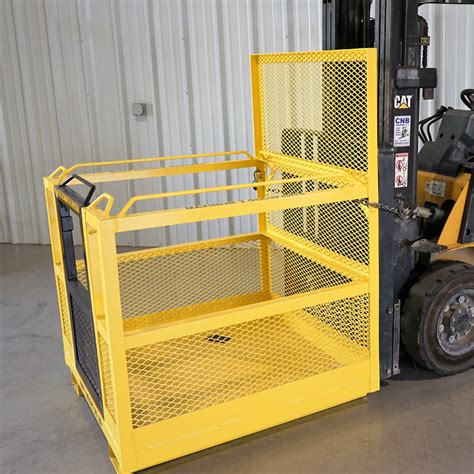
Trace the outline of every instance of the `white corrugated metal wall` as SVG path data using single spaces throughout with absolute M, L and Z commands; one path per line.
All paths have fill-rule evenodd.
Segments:
M 61 164 L 68 166 L 78 162 L 239 149 L 253 150 L 250 90 L 249 53 L 321 49 L 321 0 L 315 0 L 43 0 L 1 0 L 0 5 L 1 83 L 0 122 L 0 242 L 48 243 L 48 237 L 41 178 Z M 440 86 L 436 92 L 436 100 L 423 105 L 425 115 L 443 103 L 460 107 L 459 89 L 473 86 L 474 76 L 473 40 L 474 6 L 429 6 L 421 9 L 429 22 L 432 41 L 430 63 L 440 68 Z M 156 192 L 184 186 L 173 177 L 160 182 L 135 184 L 130 191 L 117 184 L 111 191 L 122 198 L 129 191 L 137 193 Z M 157 233 L 143 241 L 130 238 L 120 243 L 138 245 L 174 243 L 186 240 L 190 235 Z M 149 112 L 144 120 L 131 115 L 132 102 L 147 102 Z M 212 236 L 214 224 L 210 223 L 198 230 L 187 230 Z M 244 219 L 234 223 L 244 232 L 249 223 Z

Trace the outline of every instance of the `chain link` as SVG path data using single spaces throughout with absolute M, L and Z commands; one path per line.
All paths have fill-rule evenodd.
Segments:
M 366 198 L 362 198 L 355 201 L 368 207 L 376 208 L 394 215 L 402 220 L 406 220 L 414 217 L 414 212 L 412 208 L 408 207 L 401 209 L 381 203 L 373 202 L 370 201 Z
M 382 203 L 372 202 L 365 198 L 353 200 L 356 202 L 367 207 L 377 208 L 378 209 L 389 213 L 403 220 L 407 220 L 413 218 L 417 216 L 416 208 L 407 207 L 400 209 Z M 242 202 L 253 202 L 261 199 L 257 197 L 258 198 L 251 199 L 230 201 L 226 201 L 215 203 L 204 204 L 192 206 L 186 206 L 186 209 L 194 209 L 199 208 L 212 207 L 227 204 Z M 275 196 L 267 196 L 266 199 L 272 199 L 280 197 L 280 195 Z

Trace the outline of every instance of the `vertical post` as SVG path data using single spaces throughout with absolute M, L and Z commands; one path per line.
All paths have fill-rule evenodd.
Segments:
M 88 274 L 87 277 L 91 311 L 94 328 L 97 358 L 97 362 L 99 373 L 100 389 L 102 405 L 102 415 L 107 427 L 111 424 L 110 414 L 107 409 L 106 402 L 106 389 L 104 379 L 103 357 L 102 348 L 98 338 L 102 337 L 98 328 L 99 322 L 103 325 L 105 320 L 105 315 L 103 301 L 102 281 L 100 277 L 100 266 L 96 256 L 98 255 L 97 240 L 97 229 L 89 223 L 88 214 L 85 207 L 81 209 L 81 220 L 85 258 L 87 263 L 86 268 Z
M 379 54 L 379 148 L 380 192 L 379 201 L 390 206 L 398 202 L 405 206 L 416 202 L 419 94 L 419 87 L 401 87 L 398 83 L 398 73 L 409 70 L 415 70 L 420 67 L 420 35 L 418 21 L 418 0 L 393 1 L 389 0 L 377 0 L 376 5 L 376 43 Z M 418 220 L 403 220 L 395 219 L 386 213 L 380 213 L 380 280 L 383 284 L 380 289 L 380 344 L 381 378 L 387 378 L 399 372 L 397 356 L 400 342 L 396 330 L 399 324 L 396 318 L 399 313 L 393 308 L 401 298 L 406 283 L 415 265 L 414 250 L 406 243 L 414 241 L 421 236 L 421 229 Z M 397 154 L 407 160 L 407 169 L 408 179 L 404 186 L 395 187 L 394 168 Z M 404 142 L 395 136 L 396 124 L 408 119 L 410 124 L 408 138 Z M 403 98 L 410 99 L 405 108 L 398 108 L 397 99 Z
M 54 185 L 51 181 L 51 178 L 44 178 L 44 184 L 47 212 L 50 235 L 54 271 L 58 302 L 67 300 L 64 262 L 62 252 L 59 222 L 58 217 L 56 200 L 54 192 Z M 66 365 L 70 367 L 75 364 L 74 353 L 72 346 L 72 341 L 68 341 L 66 337 L 66 333 L 71 334 L 69 308 L 67 303 L 64 308 L 61 304 L 59 305 L 60 319 L 62 332 L 64 352 Z M 69 331 L 64 325 L 69 324 Z M 58 282 L 61 283 L 62 288 L 59 287 Z
M 133 428 L 132 421 L 130 396 L 126 356 L 121 304 L 117 254 L 115 234 L 115 222 L 111 220 L 99 220 L 97 242 L 99 271 L 103 290 L 102 294 L 106 326 L 109 341 L 109 353 L 112 383 L 115 397 L 116 421 L 117 427 L 119 452 L 115 453 L 123 472 L 135 471 L 134 449 L 132 432 Z
M 379 350 L 379 245 L 378 208 L 368 207 L 369 225 L 369 285 L 370 299 L 369 304 L 370 322 L 370 391 L 377 391 L 380 387 Z M 368 165 L 368 199 L 372 202 L 378 202 L 378 161 L 377 146 L 378 142 L 377 125 L 378 120 L 377 115 L 377 49 L 368 49 L 367 54 L 367 97 Z
M 254 135 L 254 154 L 257 159 L 262 161 L 261 165 L 257 165 L 257 171 L 262 180 L 266 180 L 266 166 L 261 157 L 263 124 L 262 121 L 262 105 L 260 88 L 261 86 L 261 76 L 259 72 L 260 68 L 257 55 L 251 55 L 251 62 L 252 101 Z M 260 254 L 261 274 L 262 290 L 271 298 L 271 286 L 270 277 L 271 273 L 270 252 L 270 243 L 269 239 L 265 237 L 261 237 L 260 243 Z M 261 236 L 265 233 L 267 225 L 267 213 L 260 213 L 258 216 L 258 231 Z M 266 195 L 266 187 L 261 186 L 257 188 L 257 195 L 258 199 L 265 199 Z

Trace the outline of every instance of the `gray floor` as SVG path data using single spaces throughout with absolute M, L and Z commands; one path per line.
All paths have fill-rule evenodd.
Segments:
M 474 473 L 474 370 L 450 378 L 438 378 L 405 360 L 402 366 L 402 375 L 391 380 L 379 392 L 359 401 L 243 439 L 151 469 L 146 472 L 201 473 L 304 473 L 325 472 L 378 473 Z M 69 374 L 63 362 L 58 313 L 56 302 L 49 247 L 33 246 L 14 246 L 3 244 L 0 250 L 0 473 L 114 473 L 107 455 L 107 446 L 95 421 L 83 399 L 78 399 L 69 383 Z

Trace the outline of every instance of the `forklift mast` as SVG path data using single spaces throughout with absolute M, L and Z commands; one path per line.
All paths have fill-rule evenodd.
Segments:
M 370 18 L 371 0 L 323 0 L 323 49 L 344 49 L 374 47 L 378 48 L 378 88 L 379 202 L 401 210 L 410 208 L 416 201 L 419 109 L 421 89 L 424 99 L 432 99 L 434 89 L 437 85 L 437 69 L 426 67 L 429 41 L 427 22 L 418 14 L 418 8 L 424 4 L 473 4 L 473 0 L 437 0 L 375 0 L 375 19 Z M 387 212 L 380 212 L 379 220 L 380 232 L 379 260 L 380 264 L 380 367 L 382 380 L 399 373 L 400 320 L 400 304 L 412 280 L 416 261 L 411 243 L 421 237 L 421 227 L 418 219 L 400 219 Z

